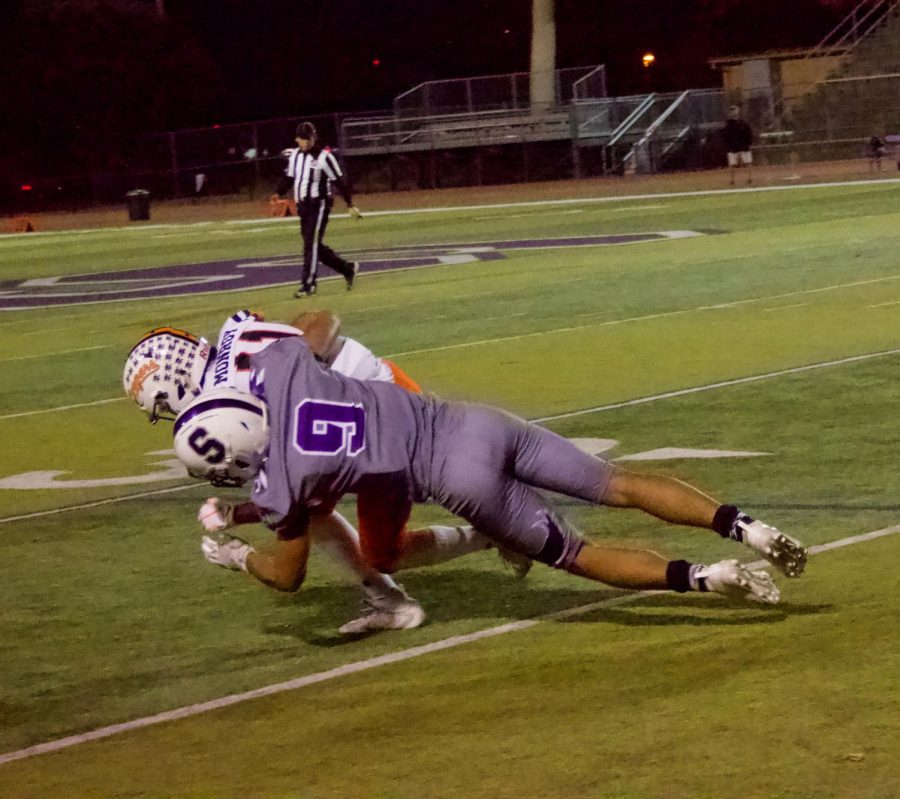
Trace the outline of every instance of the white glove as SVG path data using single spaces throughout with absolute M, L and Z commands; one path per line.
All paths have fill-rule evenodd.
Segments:
M 205 558 L 212 564 L 235 570 L 247 571 L 246 561 L 249 554 L 256 551 L 247 541 L 225 534 L 221 534 L 216 537 L 203 536 L 201 544 L 201 550 Z
M 353 219 L 356 220 L 362 219 L 362 214 L 356 206 L 349 206 L 348 209 L 349 216 Z
M 215 497 L 209 497 L 201 507 L 198 514 L 198 520 L 208 532 L 218 532 L 234 526 L 233 519 L 233 506 L 227 503 L 221 501 Z

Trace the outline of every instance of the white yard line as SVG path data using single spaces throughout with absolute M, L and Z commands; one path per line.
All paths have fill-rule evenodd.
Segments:
M 761 309 L 765 312 L 774 312 L 788 310 L 802 307 L 806 307 L 810 304 L 806 303 L 798 303 L 794 304 Z
M 703 190 L 683 192 L 657 193 L 512 202 L 375 211 L 365 212 L 366 217 L 392 216 L 469 211 L 484 211 L 496 209 L 626 202 L 642 200 L 657 200 L 684 197 L 698 197 L 753 193 L 868 186 L 900 183 L 900 179 L 885 178 L 883 179 L 827 182 L 819 183 Z M 195 227 L 219 224 L 234 225 L 263 225 L 296 224 L 296 218 L 261 218 L 230 220 L 220 223 L 208 221 L 184 224 L 159 224 L 130 227 L 99 228 L 59 231 L 47 231 L 31 233 L 24 237 L 0 236 L 0 249 L 34 243 L 43 239 L 48 242 L 55 237 L 101 233 L 105 234 L 134 233 L 179 228 L 189 230 Z M 349 218 L 349 213 L 332 214 L 331 218 Z
M 825 188 L 835 188 L 890 184 L 900 184 L 898 177 L 872 180 L 841 181 L 826 183 L 800 184 L 705 190 L 678 192 L 576 198 L 471 205 L 431 207 L 427 208 L 405 209 L 366 212 L 364 216 L 368 217 L 457 212 L 466 211 L 482 211 L 492 209 L 606 203 L 627 202 L 642 200 L 658 200 L 672 198 L 718 196 L 726 194 L 745 194 Z M 235 220 L 226 224 L 255 224 L 260 220 Z M 347 218 L 350 214 L 333 214 L 330 218 Z M 295 221 L 290 219 L 278 221 Z
M 868 308 L 877 308 L 896 305 L 900 304 L 900 300 L 895 300 L 893 301 L 889 301 L 875 304 L 866 306 Z
M 645 404 L 665 399 L 680 397 L 711 390 L 765 380 L 787 375 L 869 360 L 875 358 L 900 354 L 900 348 L 822 362 L 713 383 L 605 405 L 538 418 L 530 420 L 535 423 L 547 422 Z
M 30 355 L 0 359 L 0 363 L 5 363 L 40 358 L 50 357 L 67 354 L 84 352 L 112 347 L 112 345 L 97 345 L 88 347 Z
M 408 356 L 524 339 L 546 335 L 571 332 L 591 328 L 638 322 L 703 311 L 724 309 L 742 305 L 851 288 L 889 281 L 900 280 L 900 275 L 891 275 L 882 277 L 825 286 L 813 289 L 802 290 L 741 300 L 713 305 L 706 305 L 659 313 L 551 329 L 509 336 L 490 338 L 388 354 L 384 356 L 391 359 Z
M 0 518 L 0 524 L 8 523 L 55 515 L 78 510 L 92 508 L 146 497 L 178 492 L 194 488 L 209 488 L 208 484 L 195 481 L 189 484 L 105 499 L 92 502 L 41 511 L 15 516 Z
M 94 401 L 85 403 L 81 403 L 31 411 L 13 413 L 4 415 L 0 415 L 0 420 L 18 418 L 29 416 L 68 410 L 79 408 L 102 405 L 129 399 L 126 397 L 118 397 L 107 399 Z
M 382 357 L 395 358 L 404 356 L 462 348 L 521 339 L 549 334 L 568 332 L 592 327 L 612 325 L 653 319 L 698 311 L 730 307 L 734 305 L 785 297 L 790 295 L 772 295 L 774 296 L 739 301 L 715 306 L 704 306 L 637 317 L 578 325 L 504 337 L 499 337 L 389 354 Z M 111 398 L 85 403 L 75 404 L 25 412 L 0 415 L 0 420 L 9 419 L 105 404 L 126 398 Z M 859 282 L 839 284 L 797 293 L 804 293 L 831 290 L 859 285 Z M 863 282 L 877 282 L 883 280 L 900 279 L 900 276 L 889 276 Z M 374 308 L 368 308 L 364 311 L 369 311 L 390 306 L 378 306 Z M 576 277 L 575 281 L 583 279 Z
M 382 667 L 506 634 L 528 629 L 546 621 L 575 617 L 606 608 L 626 604 L 651 595 L 668 592 L 641 591 L 605 599 L 584 605 L 444 639 L 427 644 L 351 663 L 328 670 L 251 690 L 100 728 L 88 732 L 59 739 L 0 755 L 0 765 L 7 763 L 57 751 L 88 742 L 111 737 L 118 734 L 194 716 L 263 697 L 294 690 Z M 853 536 L 810 548 L 810 553 L 815 554 L 873 540 L 900 532 L 900 525 Z M 761 561 L 750 565 L 754 567 L 764 565 Z

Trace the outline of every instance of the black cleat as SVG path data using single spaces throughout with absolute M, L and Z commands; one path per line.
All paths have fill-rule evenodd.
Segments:
M 345 277 L 346 285 L 346 290 L 350 292 L 353 288 L 356 277 L 359 271 L 360 265 L 359 261 L 351 262 L 351 274 Z

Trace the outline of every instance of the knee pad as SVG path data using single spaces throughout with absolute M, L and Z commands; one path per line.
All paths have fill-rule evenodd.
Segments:
M 540 552 L 532 558 L 556 569 L 568 570 L 583 547 L 584 541 L 581 536 L 571 529 L 567 523 L 552 513 L 547 512 L 542 520 L 547 536 L 546 540 Z

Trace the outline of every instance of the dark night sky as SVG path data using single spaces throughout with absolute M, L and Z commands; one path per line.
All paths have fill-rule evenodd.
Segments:
M 165 0 L 166 16 L 160 17 L 153 0 L 6 0 L 4 22 L 0 29 L 0 124 L 7 141 L 0 151 L 0 178 L 37 170 L 45 174 L 71 174 L 127 168 L 134 141 L 152 131 L 333 111 L 389 108 L 392 98 L 421 81 L 529 70 L 531 0 L 171 0 Z M 658 56 L 650 87 L 660 91 L 717 85 L 720 77 L 706 64 L 709 56 L 813 45 L 841 19 L 852 0 L 556 0 L 557 64 L 561 67 L 606 63 L 610 93 L 627 94 L 645 90 L 649 84 L 639 58 L 648 48 Z
M 222 71 L 228 93 L 221 107 L 222 117 L 245 119 L 297 113 L 298 105 L 313 111 L 388 107 L 393 96 L 425 80 L 528 70 L 530 40 L 530 0 L 288 0 L 166 0 L 170 15 L 181 20 L 213 57 Z M 612 92 L 623 94 L 643 89 L 640 56 L 648 48 L 657 54 L 656 79 L 662 89 L 714 85 L 719 77 L 705 63 L 710 55 L 813 44 L 841 18 L 827 0 L 640 0 L 557 0 L 558 66 L 607 63 Z M 310 27 L 326 34 L 311 41 L 303 32 Z

